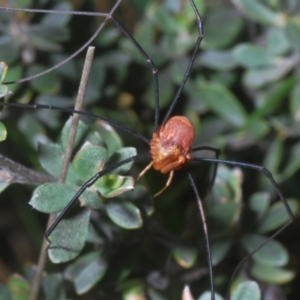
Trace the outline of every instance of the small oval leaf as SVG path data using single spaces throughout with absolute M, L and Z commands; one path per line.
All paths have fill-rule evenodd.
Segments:
M 74 185 L 58 183 L 47 183 L 42 185 L 35 189 L 33 194 L 29 203 L 34 208 L 41 212 L 48 213 L 55 213 L 63 210 L 67 204 L 68 204 L 75 194 L 77 190 Z
M 9 299 L 20 300 L 25 300 L 29 299 L 30 295 L 30 290 L 31 290 L 29 282 L 24 278 L 19 275 L 14 275 L 8 279 L 8 286 L 11 293 L 11 298 L 7 298 Z
M 7 135 L 7 131 L 5 126 L 1 121 L 0 123 L 0 142 L 4 141 L 6 139 Z
M 262 221 L 258 229 L 259 234 L 260 233 L 267 233 L 276 229 L 282 226 L 287 223 L 290 218 L 283 203 L 282 202 L 278 202 L 274 204 L 273 204 L 265 217 Z M 298 210 L 299 206 L 299 204 L 297 200 L 293 199 L 288 199 L 287 202 L 290 208 L 294 215 L 295 215 Z
M 73 259 L 78 256 L 85 244 L 86 239 L 88 232 L 90 213 L 90 209 L 85 209 L 75 217 L 71 219 L 64 219 L 60 222 L 52 233 L 49 237 L 51 244 L 48 249 L 48 253 L 50 260 L 54 263 L 59 263 L 66 262 Z
M 190 246 L 189 246 L 182 245 L 175 248 L 173 255 L 178 264 L 184 268 L 189 268 L 193 266 L 197 259 L 198 255 L 198 249 L 195 248 Z
M 134 183 L 135 183 L 133 178 L 128 176 L 123 176 L 112 174 L 113 175 L 109 175 L 101 177 L 93 186 L 93 187 L 97 189 L 104 198 L 110 198 L 115 197 L 125 192 L 133 189 L 134 187 Z
M 257 21 L 261 23 L 262 24 L 267 24 L 271 25 L 282 26 L 285 22 L 285 18 L 284 14 L 276 13 L 271 10 L 261 2 L 258 0 L 232 0 L 232 1 L 242 12 L 255 21 Z
M 61 82 L 57 73 L 53 72 L 51 72 L 44 75 L 30 81 L 30 84 L 32 87 L 34 89 L 39 93 L 53 94 L 57 92 L 58 92 L 59 88 L 60 88 Z M 45 66 L 35 64 L 28 69 L 28 76 L 32 76 L 44 71 L 47 69 Z
M 243 43 L 245 44 L 241 44 L 234 48 L 233 53 L 234 58 L 236 59 L 239 64 L 247 68 L 253 68 L 264 67 L 273 65 L 276 61 L 274 57 L 264 49 L 253 45 L 251 44 Z
M 213 299 L 211 297 L 211 292 L 208 291 L 204 293 L 196 300 L 209 300 Z M 224 300 L 224 298 L 222 296 L 215 292 L 215 300 Z
M 204 82 L 203 81 L 198 84 L 200 96 L 201 98 L 210 109 L 234 126 L 239 127 L 243 126 L 246 122 L 247 118 L 247 114 L 237 98 L 224 86 L 220 84 Z
M 260 300 L 261 298 L 261 292 L 259 287 L 257 283 L 253 281 L 247 281 L 238 285 L 237 289 L 233 292 L 231 299 L 234 300 Z
M 250 271 L 251 275 L 259 280 L 261 280 L 268 283 L 277 284 L 285 284 L 291 281 L 295 276 L 296 275 L 294 271 L 276 267 L 267 266 L 255 263 L 251 266 Z
M 257 263 L 268 266 L 277 266 L 277 267 L 286 265 L 288 261 L 289 257 L 286 249 L 279 242 L 274 240 L 270 240 L 267 244 L 262 247 L 259 251 L 255 253 L 252 257 Z M 247 235 L 243 237 L 241 241 L 243 245 L 246 249 L 249 254 L 263 244 L 268 238 L 258 235 L 253 234 L 251 235 Z
M 85 293 L 89 290 L 104 276 L 107 269 L 107 264 L 100 256 L 102 251 L 95 251 L 84 255 L 79 258 L 73 263 L 67 267 L 64 273 L 65 278 L 70 281 L 74 283 L 77 294 L 81 294 Z
M 85 181 L 89 179 L 97 173 L 101 171 L 103 168 L 107 159 L 107 150 L 103 147 L 96 145 L 94 145 L 87 141 L 76 154 L 72 163 L 75 172 L 81 179 Z
M 136 149 L 132 147 L 124 147 L 124 148 L 117 150 L 110 158 L 108 162 L 108 165 L 111 165 L 122 161 L 131 157 L 135 156 L 137 153 Z M 112 172 L 116 174 L 120 173 L 124 173 L 130 170 L 131 167 L 134 162 L 135 161 L 131 161 L 131 162 L 125 164 L 113 170 Z
M 109 199 L 110 200 L 106 200 L 105 205 L 106 211 L 111 220 L 116 224 L 121 227 L 127 229 L 136 229 L 142 227 L 143 222 L 142 219 L 140 211 L 135 205 L 129 202 L 126 202 L 121 200 Z

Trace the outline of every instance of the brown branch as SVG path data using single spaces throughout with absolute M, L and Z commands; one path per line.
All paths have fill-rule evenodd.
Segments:
M 82 107 L 87 85 L 93 58 L 94 52 L 95 47 L 89 47 L 87 53 L 80 83 L 76 101 L 75 106 L 75 110 L 81 111 Z M 74 143 L 78 124 L 80 116 L 76 113 L 73 117 L 67 145 L 64 157 L 61 173 L 59 178 L 59 182 L 63 183 L 66 177 Z M 32 285 L 30 300 L 36 300 L 38 297 L 41 279 L 45 267 L 47 256 L 47 240 L 44 238 L 42 245 L 37 267 L 34 279 Z M 54 221 L 56 217 L 56 214 L 51 214 L 48 219 L 47 230 Z
M 0 184 L 5 183 L 9 184 L 14 183 L 34 185 L 35 186 L 48 182 L 54 182 L 58 180 L 54 177 L 45 173 L 36 171 L 22 165 L 0 154 Z

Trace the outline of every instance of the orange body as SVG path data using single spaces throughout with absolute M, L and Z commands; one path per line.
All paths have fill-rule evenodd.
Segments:
M 193 125 L 186 117 L 178 116 L 174 116 L 168 120 L 165 124 L 159 128 L 157 132 L 153 134 L 153 137 L 150 143 L 151 153 L 152 158 L 153 162 L 153 168 L 158 171 L 162 173 L 168 173 L 172 171 L 177 170 L 183 167 L 188 161 L 191 157 L 187 154 L 191 151 L 191 144 L 194 139 L 195 134 Z

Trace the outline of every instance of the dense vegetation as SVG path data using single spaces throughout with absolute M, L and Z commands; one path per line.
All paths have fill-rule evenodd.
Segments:
M 299 187 L 300 150 L 299 137 L 300 86 L 299 81 L 300 42 L 299 1 L 261 0 L 242 0 L 222 1 L 195 0 L 204 22 L 204 39 L 189 78 L 174 113 L 189 117 L 195 126 L 196 134 L 194 145 L 210 145 L 221 149 L 221 158 L 265 166 L 273 175 L 296 217 L 295 222 L 240 267 L 231 287 L 232 291 L 243 281 L 251 279 L 259 284 L 263 299 L 299 299 L 300 291 L 297 282 L 299 259 L 299 222 L 297 216 L 300 194 Z M 196 200 L 185 171 L 178 171 L 169 189 L 156 198 L 151 197 L 164 186 L 168 177 L 151 170 L 135 184 L 134 180 L 149 161 L 140 161 L 133 164 L 127 164 L 102 178 L 80 198 L 80 204 L 60 224 L 51 237 L 50 258 L 42 278 L 40 299 L 180 299 L 185 284 L 189 285 L 195 299 L 211 299 L 201 295 L 210 289 L 202 225 Z M 1 112 L 0 139 L 0 154 L 12 160 L 12 164 L 4 163 L 5 159 L 0 156 L 0 229 L 1 237 L 0 262 L 0 299 L 28 299 L 47 220 L 48 214 L 61 211 L 82 184 L 96 172 L 120 160 L 148 150 L 147 144 L 130 134 L 86 117 L 82 119 L 65 185 L 48 184 L 33 191 L 38 182 L 55 181 L 59 176 L 70 124 L 69 115 L 59 111 L 6 108 Z M 213 165 L 193 162 L 191 170 L 204 203 L 211 242 L 216 292 L 225 297 L 230 278 L 239 262 L 288 220 L 284 206 L 271 183 L 261 172 L 220 164 L 213 189 L 209 189 Z M 96 50 L 83 110 L 123 123 L 151 139 L 154 126 L 154 99 L 152 73 L 145 60 L 130 41 L 112 22 L 108 22 L 103 30 L 92 43 Z M 195 16 L 188 1 L 170 0 L 124 0 L 114 14 L 154 61 L 159 70 L 160 117 L 162 121 L 181 81 L 194 47 L 198 32 Z M 36 74 L 62 61 L 81 46 L 102 22 L 103 18 L 63 15 L 33 14 L 0 10 L 0 60 L 9 65 L 9 71 L 2 83 Z M 45 104 L 73 108 L 86 52 L 84 52 L 61 67 L 37 79 L 6 86 L 13 94 L 5 98 L 8 102 Z M 94 1 L 31 1 L 15 1 L 21 7 L 109 12 L 112 4 L 110 0 Z M 21 173 L 19 163 L 41 173 Z M 41 177 L 46 172 L 53 176 Z M 7 139 L 1 135 L 7 131 Z M 201 152 L 200 157 L 210 154 Z M 255 284 L 248 289 L 256 290 Z

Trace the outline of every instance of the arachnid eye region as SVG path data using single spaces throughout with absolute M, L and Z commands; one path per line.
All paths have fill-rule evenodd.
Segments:
M 152 160 L 153 160 L 153 168 L 165 174 L 178 169 L 182 168 L 191 158 L 188 154 L 191 150 L 191 144 L 194 139 L 195 135 L 194 128 L 191 122 L 186 117 L 180 116 L 174 116 L 167 121 L 166 124 L 161 126 L 156 133 L 153 134 L 153 137 L 150 143 Z

